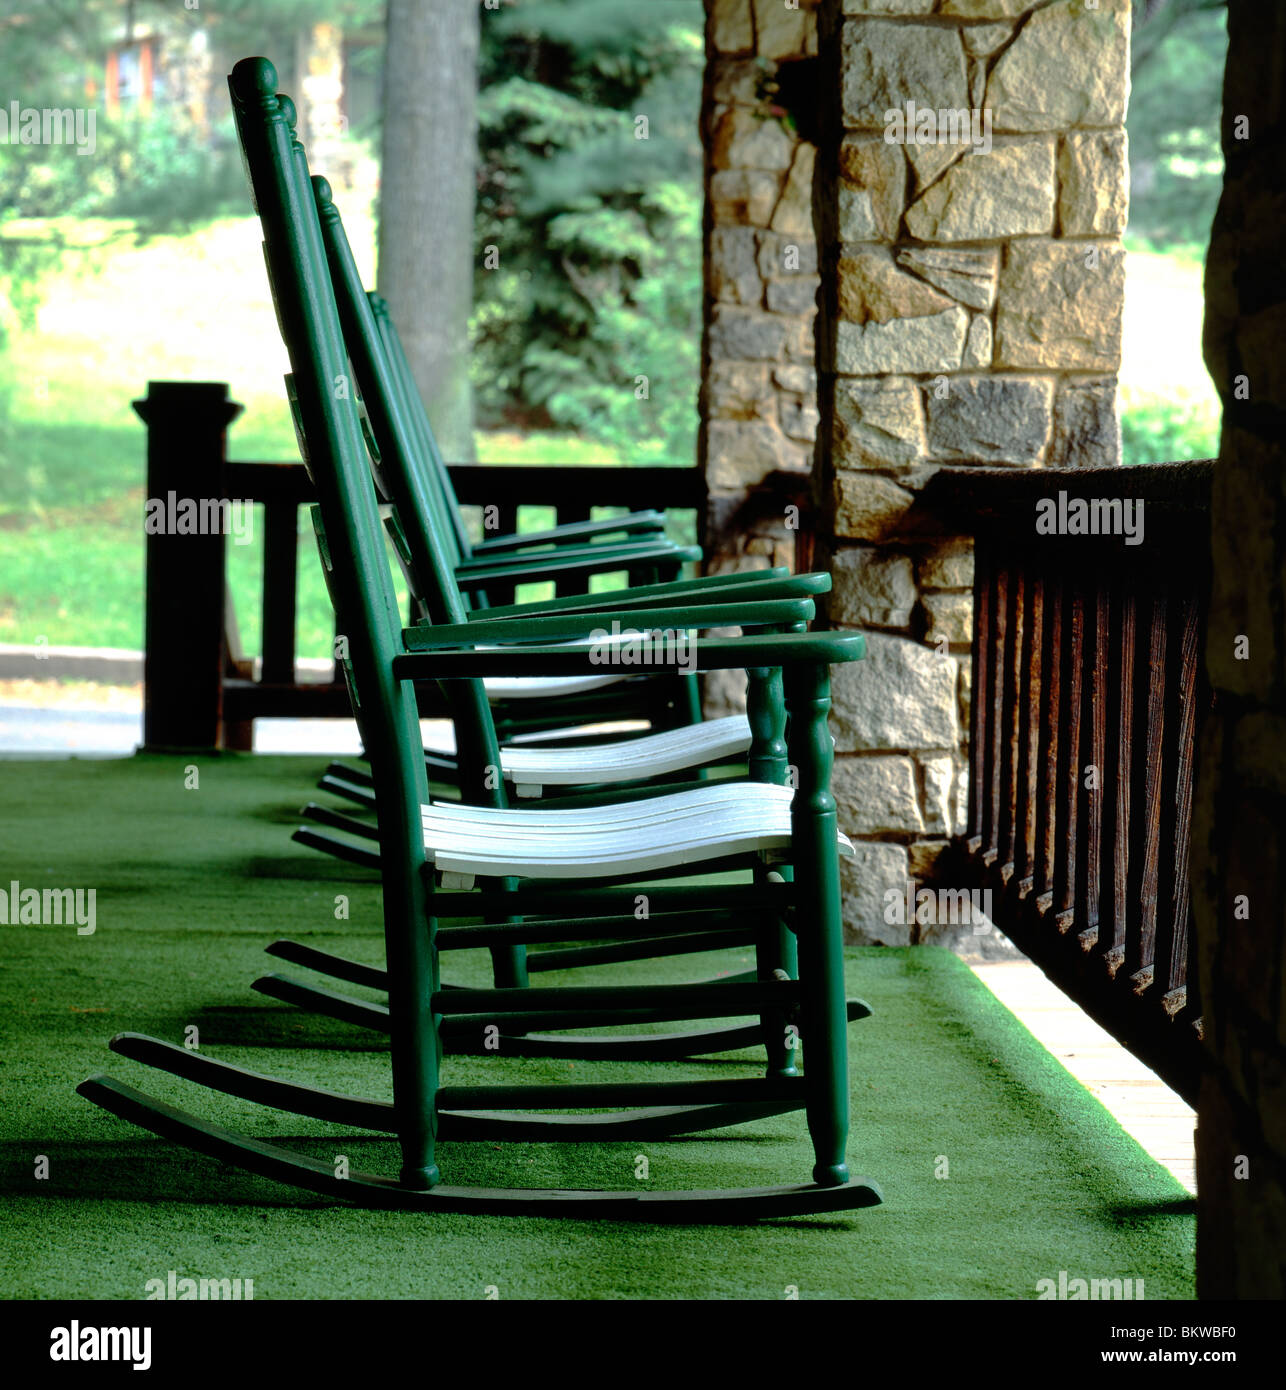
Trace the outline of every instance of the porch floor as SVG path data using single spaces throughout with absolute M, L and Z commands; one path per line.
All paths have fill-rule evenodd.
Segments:
M 125 1028 L 179 1041 L 195 1025 L 201 1049 L 235 1063 L 356 1094 L 387 1095 L 384 1040 L 336 1022 L 308 1016 L 248 991 L 249 980 L 274 966 L 261 947 L 282 933 L 376 962 L 380 958 L 379 885 L 289 842 L 299 804 L 312 793 L 318 758 L 237 756 L 0 762 L 0 833 L 8 885 L 96 889 L 96 931 L 82 936 L 69 925 L 4 926 L 8 986 L 0 996 L 4 1099 L 0 1118 L 0 1296 L 139 1298 L 154 1277 L 254 1278 L 255 1298 L 480 1298 L 494 1284 L 503 1298 L 781 1298 L 787 1296 L 853 1298 L 1035 1298 L 1042 1278 L 1144 1279 L 1147 1299 L 1192 1297 L 1193 1201 L 954 955 L 932 948 L 850 951 L 849 988 L 872 1003 L 874 1016 L 851 1028 L 853 1095 L 850 1165 L 882 1183 L 885 1205 L 847 1217 L 736 1228 L 679 1228 L 372 1212 L 339 1206 L 212 1164 L 101 1113 L 74 1094 L 76 1083 L 99 1069 L 256 1137 L 278 1136 L 315 1157 L 384 1170 L 394 1163 L 388 1142 L 245 1106 L 112 1057 L 105 1040 Z M 442 1145 L 441 1162 L 452 1183 L 505 1186 L 630 1186 L 645 1155 L 649 1186 L 683 1188 L 799 1181 L 811 1164 L 801 1116 L 787 1116 L 672 1144 Z M 752 1053 L 682 1067 L 449 1058 L 447 1082 L 754 1075 L 757 1057 Z M 592 972 L 598 982 L 640 978 L 692 979 L 745 968 L 734 952 Z M 481 985 L 489 967 L 484 953 L 461 953 L 450 960 L 452 978 Z M 335 921 L 335 895 L 349 898 L 349 920 Z
M 1055 986 L 1033 962 L 1026 960 L 973 963 L 974 973 L 1075 1078 L 1082 1083 L 1155 1160 L 1169 1170 L 1189 1192 L 1196 1192 L 1194 1141 L 1196 1114 L 1180 1097 Z

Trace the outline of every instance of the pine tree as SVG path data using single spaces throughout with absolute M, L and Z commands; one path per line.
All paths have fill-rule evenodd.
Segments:
M 627 458 L 691 464 L 694 455 L 701 313 L 701 154 L 698 125 L 703 63 L 703 8 L 699 0 L 561 0 L 527 0 L 514 9 L 483 13 L 480 116 L 480 169 L 476 219 L 475 384 L 482 419 L 574 428 L 615 445 Z
M 1128 118 L 1131 173 L 1131 231 L 1159 245 L 1180 244 L 1205 246 L 1221 190 L 1223 166 L 1219 126 L 1227 42 L 1224 0 L 1135 0 L 1132 45 L 1132 88 Z

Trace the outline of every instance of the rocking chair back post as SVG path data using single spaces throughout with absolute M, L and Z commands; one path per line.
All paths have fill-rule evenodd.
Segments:
M 429 462 L 430 483 L 439 499 L 441 512 L 448 520 L 450 537 L 457 558 L 461 560 L 470 554 L 471 542 L 454 495 L 454 489 L 422 408 L 410 396 L 414 376 L 399 335 L 394 331 L 387 301 L 372 291 L 366 297 L 399 394 L 403 409 L 422 451 L 420 456 Z M 323 229 L 329 243 L 330 234 L 328 220 L 323 216 Z M 342 231 L 338 210 L 334 209 L 333 223 Z
M 344 336 L 376 440 L 381 442 L 379 470 L 389 476 L 390 490 L 396 503 L 398 518 L 408 541 L 430 621 L 437 623 L 462 623 L 468 615 L 454 577 L 454 560 L 450 555 L 452 536 L 443 516 L 429 470 L 412 464 L 414 445 L 408 418 L 391 385 L 392 375 L 384 361 L 379 333 L 326 179 L 314 175 L 310 181 L 321 225 L 325 262 L 329 267 Z
M 398 396 L 375 319 L 326 179 L 316 175 L 309 180 L 304 152 L 296 140 L 296 159 L 301 181 L 314 194 L 324 250 L 321 264 L 328 267 L 332 282 L 343 290 L 335 296 L 342 329 L 375 437 L 393 443 L 379 461 L 393 473 L 392 494 L 407 501 L 397 514 L 412 557 L 411 575 L 431 622 L 463 623 L 467 612 L 454 577 L 449 528 L 431 471 L 413 465 L 412 425 L 414 414 Z M 448 681 L 442 689 L 455 732 L 460 798 L 471 805 L 507 807 L 505 784 L 494 774 L 500 766 L 499 745 L 489 701 L 482 680 Z M 518 943 L 491 947 L 495 982 L 502 987 L 525 987 L 528 982 L 525 947 Z M 293 106 L 285 106 L 285 115 L 293 130 Z
M 365 447 L 355 413 L 330 408 L 335 381 L 347 373 L 347 361 L 308 186 L 296 180 L 296 142 L 276 96 L 276 73 L 264 59 L 239 63 L 230 82 L 234 110 L 263 229 L 272 290 L 290 354 L 302 449 L 313 440 L 346 467 L 310 469 L 327 523 L 323 558 L 348 652 L 342 664 L 363 715 L 363 732 L 380 800 L 381 850 L 386 862 L 384 909 L 394 1106 L 402 1157 L 402 1183 L 416 1189 L 430 1188 L 440 1180 L 434 1154 L 438 1048 L 430 1002 L 437 983 L 420 808 L 429 796 L 412 685 L 394 677 L 392 664 L 401 630 L 397 601 L 379 539 L 382 535 L 373 493 L 353 483 L 365 466 Z
M 786 708 L 781 668 L 765 667 L 748 670 L 747 715 L 752 734 L 747 766 L 752 780 L 787 786 L 789 779 Z M 767 981 L 782 977 L 797 978 L 798 966 L 793 937 L 783 916 L 765 917 L 756 937 L 757 978 Z M 761 1016 L 769 1076 L 797 1076 L 789 1015 L 780 1012 Z M 781 871 L 762 864 L 755 869 L 756 883 L 768 883 L 784 879 Z

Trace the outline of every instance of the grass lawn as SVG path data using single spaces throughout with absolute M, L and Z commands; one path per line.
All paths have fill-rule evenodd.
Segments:
M 230 457 L 281 461 L 299 456 L 281 382 L 288 367 L 262 268 L 259 222 L 249 217 L 222 219 L 189 236 L 157 238 L 143 246 L 120 242 L 103 262 L 75 254 L 46 286 L 33 331 L 15 328 L 10 358 L 12 438 L 0 461 L 0 641 L 141 648 L 143 620 L 143 534 L 145 433 L 131 406 L 151 378 L 226 381 L 245 411 L 228 432 Z M 570 435 L 479 433 L 479 461 L 531 465 L 612 464 L 616 458 L 603 447 Z M 305 530 L 299 547 L 299 656 L 328 656 L 332 621 L 310 533 Z M 261 544 L 229 547 L 230 575 L 245 650 L 258 651 Z M 359 266 L 368 284 L 374 281 L 374 227 L 369 215 L 345 218 Z M 530 508 L 521 514 L 524 530 L 553 525 L 553 509 Z M 96 222 L 77 228 L 87 246 L 103 238 L 110 225 Z
M 45 287 L 34 329 L 12 326 L 8 363 L 11 417 L 8 442 L 0 435 L 0 642 L 142 647 L 144 430 L 129 406 L 152 378 L 227 381 L 246 411 L 229 432 L 230 455 L 242 459 L 288 459 L 298 456 L 281 381 L 288 367 L 262 271 L 259 221 L 248 216 L 221 219 L 189 235 L 161 237 L 141 246 L 121 240 L 104 256 L 72 255 Z M 1122 383 L 1127 462 L 1153 462 L 1212 453 L 1217 439 L 1218 403 L 1201 359 L 1202 267 L 1195 255 L 1163 255 L 1132 244 L 1128 255 Z M 479 434 L 480 461 L 555 466 L 617 462 L 603 447 L 567 434 Z M 300 545 L 299 655 L 326 656 L 330 646 L 331 618 L 309 535 Z M 258 651 L 260 546 L 230 547 L 231 579 L 245 650 Z M 355 210 L 345 220 L 359 266 L 369 284 L 374 278 L 375 238 L 372 217 Z M 73 224 L 78 240 L 91 245 L 120 224 Z M 527 508 L 520 524 L 531 530 L 553 523 L 551 512 Z

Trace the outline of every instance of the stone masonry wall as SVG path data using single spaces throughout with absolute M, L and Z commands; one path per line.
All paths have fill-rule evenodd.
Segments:
M 707 0 L 707 66 L 703 129 L 707 163 L 706 336 L 701 412 L 701 450 L 710 496 L 706 540 L 710 572 L 795 565 L 800 513 L 806 500 L 818 419 L 814 343 L 818 273 L 812 210 L 815 147 L 786 104 L 817 64 L 816 0 Z M 723 710 L 737 703 L 740 691 L 713 680 L 707 692 L 707 707 Z
M 817 334 L 820 420 L 814 479 L 821 520 L 814 565 L 834 572 L 829 621 L 868 633 L 868 658 L 836 672 L 832 729 L 838 742 L 834 784 L 843 829 L 857 841 L 857 858 L 845 863 L 846 923 L 855 939 L 889 943 L 952 938 L 939 930 L 886 921 L 885 892 L 931 881 L 948 837 L 963 829 L 967 792 L 963 747 L 968 730 L 972 560 L 968 541 L 925 539 L 903 523 L 917 491 L 938 466 L 1063 467 L 1115 465 L 1121 458 L 1115 382 L 1120 360 L 1127 186 L 1125 115 L 1129 84 L 1129 3 L 1118 0 L 824 0 L 818 14 L 821 111 L 815 209 L 822 291 Z

